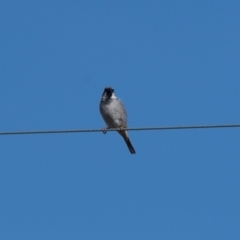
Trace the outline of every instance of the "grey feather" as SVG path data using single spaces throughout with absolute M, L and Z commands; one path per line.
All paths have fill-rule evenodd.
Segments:
M 120 99 L 117 98 L 114 93 L 114 89 L 110 87 L 109 87 L 104 90 L 101 101 L 100 102 L 100 111 L 103 118 L 109 128 L 127 128 L 127 113 L 125 108 L 123 104 Z M 119 133 L 124 139 L 129 149 L 129 150 L 132 154 L 136 153 L 128 135 L 128 133 L 126 130 L 122 130 L 117 132 L 119 132 Z

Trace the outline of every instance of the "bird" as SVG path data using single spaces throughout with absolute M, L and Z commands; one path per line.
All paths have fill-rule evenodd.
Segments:
M 100 112 L 104 120 L 108 127 L 109 128 L 120 128 L 121 129 L 117 131 L 122 136 L 126 143 L 131 154 L 135 154 L 136 152 L 132 144 L 128 134 L 127 130 L 121 130 L 122 127 L 123 129 L 127 127 L 127 113 L 125 108 L 123 104 L 119 98 L 115 95 L 114 90 L 112 87 L 106 87 L 103 92 L 102 97 L 100 103 Z M 103 133 L 106 133 L 106 129 L 107 128 L 103 129 Z

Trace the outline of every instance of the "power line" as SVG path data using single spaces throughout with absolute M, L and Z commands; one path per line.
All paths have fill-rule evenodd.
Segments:
M 159 130 L 171 130 L 196 129 L 200 129 L 227 128 L 239 128 L 240 124 L 222 124 L 220 125 L 205 125 L 185 126 L 178 126 L 148 127 L 128 128 L 123 128 L 120 130 L 136 131 L 140 131 Z M 40 131 L 42 130 L 32 131 L 14 131 L 4 132 L 0 132 L 0 135 L 16 135 L 45 134 L 53 134 L 72 133 L 84 133 L 97 132 L 101 132 L 104 130 L 102 129 L 78 129 L 74 130 L 46 130 Z M 106 131 L 116 131 L 121 129 L 106 129 Z

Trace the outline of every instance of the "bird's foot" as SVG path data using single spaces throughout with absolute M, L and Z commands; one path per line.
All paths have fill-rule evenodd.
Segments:
M 120 127 L 119 130 L 122 134 L 125 130 L 124 129 L 124 128 L 125 127 Z
M 103 128 L 102 131 L 105 135 L 107 132 L 107 128 Z

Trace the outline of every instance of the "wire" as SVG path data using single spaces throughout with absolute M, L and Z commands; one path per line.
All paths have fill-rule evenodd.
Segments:
M 120 129 L 118 128 L 106 129 L 106 132 L 109 131 L 128 130 L 129 131 L 140 131 L 159 130 L 174 130 L 193 129 L 204 129 L 209 128 L 207 129 L 214 128 L 239 128 L 240 124 L 222 124 L 220 125 L 205 125 L 185 126 L 175 126 L 155 127 L 149 127 L 129 128 L 124 128 Z M 4 132 L 0 132 L 0 135 L 16 135 L 45 134 L 53 134 L 72 133 L 80 133 L 99 132 L 103 132 L 103 129 L 77 129 L 75 130 L 56 130 L 30 131 L 20 131 Z

